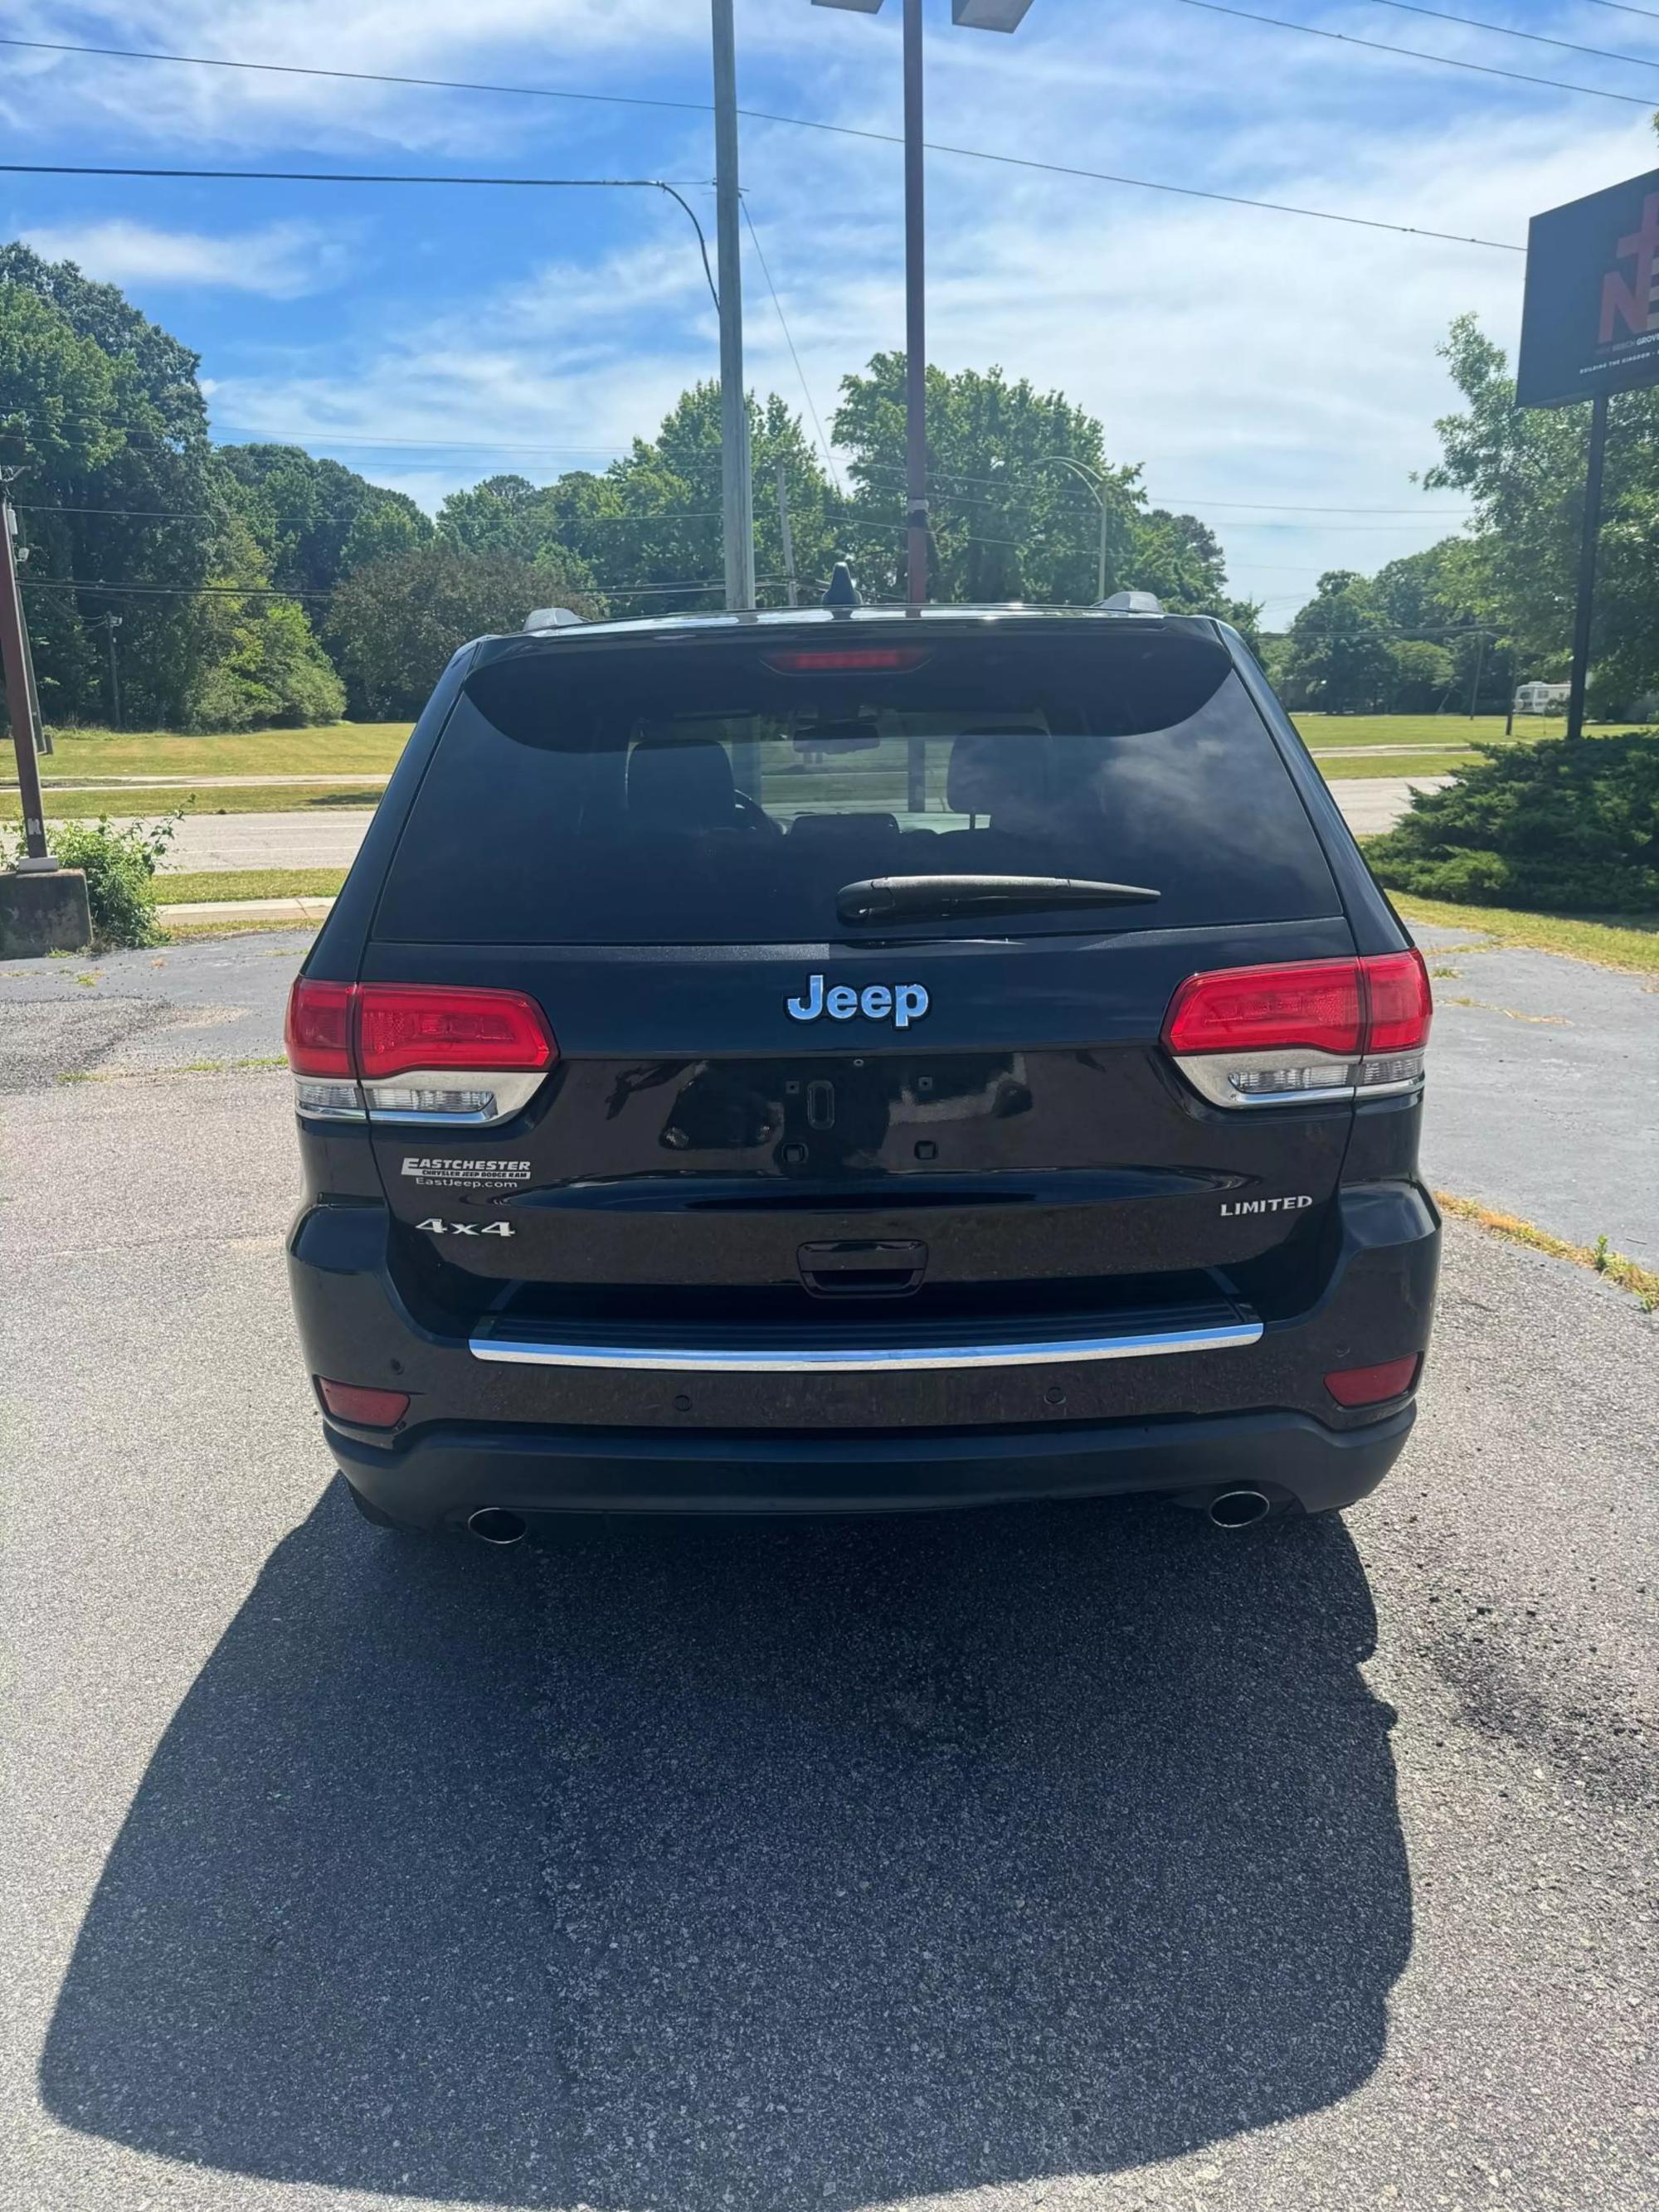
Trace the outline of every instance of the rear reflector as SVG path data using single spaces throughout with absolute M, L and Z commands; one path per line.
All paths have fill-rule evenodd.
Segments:
M 1204 972 L 1189 977 L 1176 990 L 1165 1018 L 1163 1041 L 1188 1079 L 1211 1102 L 1230 1107 L 1293 1103 L 1325 1095 L 1376 1097 L 1412 1090 L 1420 1083 L 1431 1014 L 1431 996 L 1423 957 L 1414 949 L 1394 954 Z
M 915 669 L 932 657 L 927 648 L 890 647 L 824 648 L 778 653 L 767 657 L 767 665 L 777 672 L 796 673 L 871 672 L 904 672 Z
M 338 1419 L 360 1426 L 392 1427 L 404 1419 L 410 1401 L 410 1394 L 316 1377 L 316 1387 L 326 1411 Z
M 301 1113 L 324 1118 L 495 1122 L 521 1110 L 559 1054 L 541 1007 L 523 992 L 452 987 L 336 983 L 301 976 L 291 991 L 285 1036 Z
M 1381 1364 L 1334 1371 L 1325 1376 L 1325 1386 L 1337 1403 L 1350 1408 L 1374 1404 L 1407 1394 L 1415 1384 L 1422 1355 L 1416 1353 Z

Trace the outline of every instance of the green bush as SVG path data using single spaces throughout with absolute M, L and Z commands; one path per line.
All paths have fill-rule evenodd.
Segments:
M 1410 811 L 1391 832 L 1368 843 L 1367 857 L 1380 882 L 1391 888 L 1455 902 L 1498 905 L 1542 911 L 1644 912 L 1659 909 L 1659 732 L 1480 749 L 1486 757 L 1443 789 L 1415 794 Z
M 65 822 L 48 823 L 49 847 L 63 865 L 85 872 L 95 949 L 145 947 L 164 940 L 155 919 L 155 872 L 174 835 L 177 816 L 147 823 L 134 823 L 118 829 L 102 817 L 97 823 Z

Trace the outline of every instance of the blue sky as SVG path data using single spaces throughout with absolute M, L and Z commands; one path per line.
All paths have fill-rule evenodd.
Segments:
M 1456 528 L 1464 502 L 1411 482 L 1437 455 L 1432 420 L 1455 404 L 1435 349 L 1454 313 L 1472 307 L 1507 348 L 1519 330 L 1522 257 L 941 155 L 930 163 L 930 358 L 950 368 L 1000 362 L 1099 414 L 1114 461 L 1141 461 L 1154 500 L 1199 512 L 1222 536 L 1233 585 L 1285 619 L 1326 567 L 1370 568 Z M 606 460 L 717 362 L 714 317 L 685 217 L 656 193 L 523 192 L 3 177 L 0 228 L 112 281 L 200 352 L 218 436 L 286 438 L 331 453 L 434 507 L 449 488 L 508 466 L 538 478 Z M 931 0 L 928 136 L 936 141 L 1519 243 L 1530 213 L 1656 165 L 1659 154 L 1643 107 L 1432 67 L 1159 0 L 1036 0 L 1015 38 L 953 29 L 945 0 Z M 0 50 L 4 159 L 666 177 L 682 184 L 713 232 L 711 120 L 697 111 L 429 91 Z M 8 35 L 398 73 L 471 77 L 695 104 L 708 99 L 708 8 L 694 0 L 252 0 L 232 11 L 202 0 L 23 1 L 5 10 Z M 840 377 L 902 336 L 898 149 L 769 121 L 743 127 L 744 186 L 820 416 L 828 423 Z M 1449 25 L 1367 0 L 1248 0 L 1290 21 L 1659 101 L 1659 21 L 1583 1 L 1444 0 L 1449 9 L 1652 62 L 1600 60 Z M 897 0 L 875 19 L 788 0 L 738 0 L 740 97 L 746 106 L 882 132 L 898 128 Z M 753 251 L 744 270 L 750 383 L 807 410 Z

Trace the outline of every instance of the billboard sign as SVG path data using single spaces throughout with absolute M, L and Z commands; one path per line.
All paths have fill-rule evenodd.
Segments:
M 1534 217 L 1530 222 L 1516 398 L 1522 406 L 1558 406 L 1659 382 L 1659 169 Z

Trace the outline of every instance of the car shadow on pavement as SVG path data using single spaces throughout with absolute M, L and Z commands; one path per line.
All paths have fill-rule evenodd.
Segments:
M 362 1528 L 337 1487 L 278 1548 L 167 1729 L 116 1844 L 80 1935 L 42 2062 L 48 2107 L 74 2128 L 204 2166 L 342 2189 L 531 2206 L 831 2208 L 1151 2161 L 1330 2104 L 1364 2083 L 1383 2052 L 1387 1996 L 1410 1951 L 1411 1899 L 1388 1733 L 1394 1717 L 1362 1680 L 1375 1614 L 1352 1540 L 1335 1520 L 1224 1535 L 1165 1507 L 1049 1510 L 848 1524 L 583 1524 L 509 1554 Z

